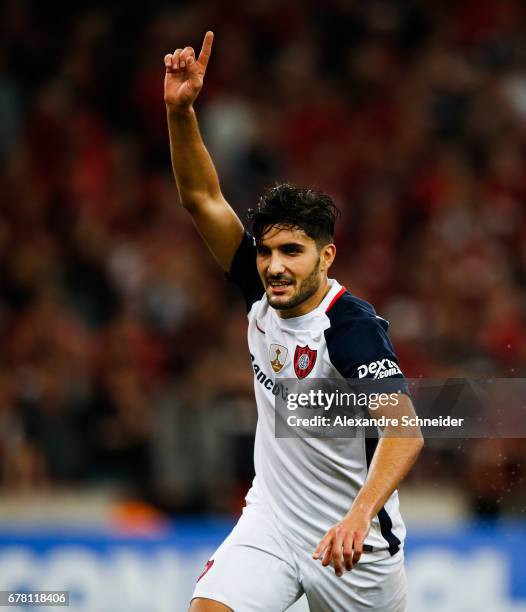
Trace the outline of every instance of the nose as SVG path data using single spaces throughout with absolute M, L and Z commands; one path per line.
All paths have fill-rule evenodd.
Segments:
M 268 276 L 277 276 L 285 272 L 285 268 L 281 257 L 279 252 L 275 252 L 271 255 L 267 272 Z

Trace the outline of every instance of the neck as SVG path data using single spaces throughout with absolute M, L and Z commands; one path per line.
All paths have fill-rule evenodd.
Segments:
M 285 319 L 301 316 L 309 313 L 317 308 L 326 296 L 330 289 L 327 277 L 324 280 L 320 285 L 316 292 L 311 296 L 296 307 L 289 310 L 277 310 L 279 317 Z

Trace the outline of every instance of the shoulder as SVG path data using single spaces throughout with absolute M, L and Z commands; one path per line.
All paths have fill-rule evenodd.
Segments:
M 387 330 L 389 323 L 377 314 L 373 306 L 369 303 L 345 291 L 330 307 L 327 311 L 326 314 L 330 322 L 330 327 L 327 331 L 329 332 L 351 327 L 357 330 L 373 329 L 377 327 Z
M 330 326 L 325 331 L 326 341 L 330 359 L 333 364 L 343 375 L 348 377 L 358 367 L 366 363 L 384 359 L 396 360 L 393 347 L 387 331 L 389 326 L 389 322 L 377 315 L 373 306 L 367 302 L 354 296 L 346 291 L 332 306 L 326 314 L 330 322 Z
M 257 272 L 256 259 L 256 249 L 253 237 L 246 230 L 243 236 L 234 256 L 229 272 L 226 274 L 226 278 L 234 283 L 240 288 L 246 303 L 248 312 L 254 303 L 261 299 L 264 293 L 264 288 Z

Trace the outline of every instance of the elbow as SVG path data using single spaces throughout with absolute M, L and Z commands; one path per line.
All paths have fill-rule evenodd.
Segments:
M 196 212 L 199 208 L 200 207 L 200 203 L 197 199 L 193 198 L 186 198 L 180 197 L 181 204 L 184 209 L 191 214 Z
M 418 436 L 414 439 L 415 451 L 415 458 L 418 457 L 425 445 L 425 441 L 423 436 L 421 432 L 420 432 Z
M 186 194 L 180 194 L 180 201 L 183 208 L 192 215 L 202 210 L 206 203 L 207 199 L 203 194 L 197 193 L 193 193 L 189 194 L 185 193 Z
M 191 214 L 199 213 L 200 211 L 204 210 L 219 199 L 218 195 L 210 192 L 200 191 L 192 191 L 190 192 L 186 191 L 179 194 L 180 196 L 180 201 L 183 208 Z

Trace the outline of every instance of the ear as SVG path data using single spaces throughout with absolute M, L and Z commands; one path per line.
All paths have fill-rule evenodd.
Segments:
M 326 245 L 321 249 L 320 254 L 320 269 L 323 271 L 327 271 L 330 267 L 335 259 L 336 253 L 336 247 L 333 243 Z

